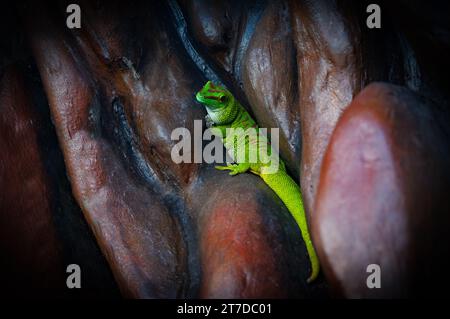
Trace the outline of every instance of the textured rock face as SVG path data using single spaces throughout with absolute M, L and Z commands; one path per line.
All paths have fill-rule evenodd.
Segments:
M 383 17 L 383 29 L 371 32 L 364 27 L 365 4 L 343 1 L 183 1 L 162 2 L 82 1 L 82 29 L 69 31 L 64 24 L 66 1 L 56 1 L 46 5 L 20 4 L 5 11 L 2 23 L 13 24 L 15 32 L 2 36 L 0 115 L 0 164 L 2 257 L 15 261 L 0 268 L 15 275 L 7 284 L 14 288 L 20 274 L 32 262 L 30 277 L 37 278 L 36 291 L 47 285 L 52 294 L 83 297 L 116 296 L 147 298 L 205 298 L 328 297 L 328 289 L 347 297 L 387 297 L 413 295 L 436 288 L 428 274 L 437 273 L 438 261 L 448 256 L 448 241 L 445 236 L 449 207 L 444 191 L 448 188 L 448 93 L 445 88 L 450 63 L 429 52 L 428 47 L 448 53 L 448 43 L 440 35 L 450 29 L 438 15 L 434 19 L 441 32 L 436 33 L 431 21 L 422 22 L 427 26 L 415 39 L 402 11 L 415 13 L 417 8 L 408 4 L 386 6 L 393 18 Z M 302 187 L 309 223 L 324 271 L 318 281 L 308 286 L 309 262 L 298 228 L 282 202 L 258 177 L 248 174 L 232 177 L 213 168 L 213 164 L 175 163 L 171 158 L 173 129 L 183 127 L 193 132 L 194 120 L 203 120 L 205 112 L 193 97 L 207 79 L 225 84 L 263 127 L 280 129 L 280 153 L 289 171 Z M 87 274 L 90 288 L 78 295 L 65 289 L 65 267 L 72 262 L 80 264 Z M 382 265 L 383 290 L 366 290 L 367 264 Z M 365 87 L 374 80 L 401 85 L 375 84 Z
M 362 71 L 359 58 L 360 50 L 359 43 L 353 40 L 359 37 L 356 23 L 352 25 L 347 22 L 353 17 L 341 13 L 342 9 L 334 1 L 307 1 L 303 4 L 293 1 L 291 5 L 291 13 L 293 17 L 293 31 L 297 53 L 299 105 L 302 122 L 302 142 L 301 184 L 308 213 L 314 215 L 312 207 L 317 188 L 317 183 L 323 156 L 333 129 L 341 113 L 351 101 L 353 97 L 359 90 L 362 83 Z
M 1 73 L 1 83 L 0 106 L 1 110 L 0 141 L 3 152 L 0 162 L 0 207 L 1 269 L 5 274 L 1 282 L 5 289 L 5 295 L 19 297 L 118 297 L 117 288 L 84 220 L 70 193 L 70 187 L 66 179 L 63 163 L 48 116 L 48 107 L 32 88 L 36 83 L 24 75 L 23 69 L 19 67 L 8 67 Z M 67 264 L 77 263 L 83 270 L 84 293 L 68 290 L 65 283 Z
M 101 248 L 113 270 L 116 279 L 123 293 L 131 297 L 180 297 L 186 292 L 186 248 L 178 221 L 170 213 L 162 201 L 161 195 L 151 189 L 125 164 L 124 159 L 117 151 L 117 141 L 105 135 L 113 128 L 102 128 L 100 120 L 123 106 L 120 97 L 108 96 L 107 87 L 96 86 L 87 75 L 89 68 L 98 67 L 98 73 L 105 72 L 105 76 L 114 76 L 98 59 L 103 57 L 91 56 L 90 64 L 78 64 L 73 55 L 64 44 L 64 35 L 53 25 L 45 20 L 46 15 L 43 11 L 38 22 L 42 29 L 33 30 L 32 45 L 55 122 L 56 129 L 63 152 L 74 195 L 83 211 L 86 218 L 92 225 L 93 231 Z M 125 95 L 131 89 L 127 86 L 120 87 L 124 78 L 119 78 L 119 87 Z M 83 48 L 88 49 L 84 38 L 80 38 Z M 171 123 L 160 119 L 162 128 L 164 123 Z M 149 134 L 157 139 L 159 135 Z M 127 76 L 118 72 L 117 76 Z M 123 103 L 128 103 L 126 95 Z M 137 107 L 144 104 L 132 104 Z M 164 155 L 165 149 L 159 149 Z M 169 163 L 170 157 L 164 159 Z M 85 54 L 96 54 L 89 51 Z

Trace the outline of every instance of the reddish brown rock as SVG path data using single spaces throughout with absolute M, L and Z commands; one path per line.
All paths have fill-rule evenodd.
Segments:
M 160 197 L 143 182 L 129 166 L 120 153 L 117 146 L 101 125 L 101 115 L 107 117 L 110 109 L 104 107 L 104 100 L 100 100 L 100 92 L 94 81 L 90 78 L 85 64 L 75 56 L 71 42 L 54 24 L 48 11 L 39 11 L 41 14 L 34 14 L 29 22 L 33 27 L 29 29 L 32 48 L 35 55 L 49 103 L 75 197 L 94 233 L 98 242 L 110 265 L 123 294 L 129 297 L 177 297 L 184 296 L 189 285 L 186 272 L 186 257 L 185 246 L 178 221 L 171 216 Z
M 166 8 L 160 4 L 150 4 L 138 3 L 133 6 L 114 1 L 112 5 L 104 3 L 95 5 L 88 3 L 84 5 L 87 14 L 85 20 L 91 27 L 83 32 L 75 32 L 74 35 L 80 47 L 81 54 L 85 56 L 90 70 L 98 80 L 108 102 L 123 110 L 127 127 L 134 139 L 133 143 L 145 161 L 149 163 L 158 182 L 169 188 L 187 184 L 195 173 L 197 165 L 190 163 L 177 164 L 171 158 L 171 149 L 177 142 L 171 139 L 171 133 L 175 128 L 184 127 L 193 132 L 194 119 L 204 119 L 204 110 L 197 105 L 193 97 L 203 79 L 198 71 L 190 64 L 186 62 L 186 57 L 175 52 L 183 50 L 169 41 L 176 36 L 168 24 L 168 13 Z M 135 35 L 132 30 L 132 26 L 144 30 L 152 30 L 151 34 L 145 32 Z M 98 10 L 106 13 L 100 17 L 97 14 Z M 129 37 L 136 37 L 135 41 L 130 42 Z
M 312 208 L 318 184 L 322 159 L 332 132 L 341 113 L 360 89 L 362 75 L 358 57 L 359 43 L 355 41 L 358 37 L 358 32 L 355 25 L 350 23 L 352 17 L 344 14 L 341 7 L 335 1 L 291 1 L 290 9 L 295 47 L 297 55 L 299 104 L 301 117 L 302 139 L 302 155 L 300 171 L 302 191 L 306 208 L 308 214 L 314 215 Z
M 333 134 L 323 162 L 320 182 L 314 208 L 316 216 L 313 220 L 313 237 L 327 278 L 338 293 L 346 297 L 394 297 L 439 295 L 441 287 L 446 287 L 448 280 L 442 271 L 448 267 L 449 254 L 447 229 L 449 224 L 450 207 L 446 192 L 450 186 L 448 130 L 443 124 L 448 122 L 448 117 L 436 105 L 428 104 L 406 89 L 386 84 L 371 84 L 358 95 L 340 119 Z M 366 271 L 368 264 L 378 264 L 381 268 L 381 289 L 367 289 L 366 280 L 369 275 Z
M 280 128 L 280 154 L 285 160 L 293 175 L 298 176 L 299 172 L 299 162 L 301 146 L 300 113 L 298 106 L 299 93 L 298 93 L 296 64 L 294 47 L 291 32 L 288 8 L 284 2 L 279 1 L 269 4 L 256 27 L 242 62 L 242 71 L 243 87 L 259 126 L 267 128 Z
M 306 251 L 298 227 L 290 214 L 275 193 L 269 189 L 259 177 L 249 174 L 238 175 L 233 177 L 209 167 L 204 169 L 190 190 L 187 199 L 188 207 L 197 214 L 199 244 L 199 257 L 201 261 L 202 273 L 200 289 L 200 296 L 204 298 L 275 298 L 288 297 L 293 298 L 304 297 L 308 298 L 325 296 L 325 287 L 321 279 L 311 285 L 306 284 L 310 266 Z

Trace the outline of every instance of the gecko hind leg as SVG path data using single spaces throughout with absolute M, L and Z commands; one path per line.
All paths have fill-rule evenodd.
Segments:
M 250 164 L 246 163 L 241 163 L 237 164 L 228 164 L 225 166 L 216 166 L 214 167 L 218 170 L 228 170 L 232 171 L 228 174 L 232 176 L 242 173 L 244 173 L 250 169 Z

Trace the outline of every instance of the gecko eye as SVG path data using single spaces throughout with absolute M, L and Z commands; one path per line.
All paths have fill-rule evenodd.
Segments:
M 226 95 L 224 95 L 220 97 L 220 102 L 223 103 L 227 102 L 228 98 Z

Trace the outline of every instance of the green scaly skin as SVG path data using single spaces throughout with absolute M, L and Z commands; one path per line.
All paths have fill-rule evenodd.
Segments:
M 254 128 L 258 131 L 258 126 L 248 113 L 234 97 L 229 91 L 208 81 L 202 89 L 196 94 L 196 98 L 200 103 L 204 104 L 208 113 L 207 122 L 211 127 L 213 134 L 221 133 L 220 135 L 227 151 L 231 151 L 235 157 L 232 158 L 237 158 L 237 145 L 245 145 L 245 160 L 234 164 L 229 164 L 226 166 L 215 166 L 220 170 L 231 170 L 230 175 L 235 175 L 249 171 L 261 177 L 264 181 L 280 198 L 284 203 L 296 221 L 301 231 L 302 236 L 305 243 L 311 264 L 311 274 L 307 281 L 311 282 L 318 276 L 319 270 L 319 262 L 309 234 L 300 188 L 287 173 L 283 162 L 280 158 L 277 172 L 268 171 L 268 167 L 271 163 L 264 156 L 271 155 L 271 146 L 267 139 L 259 137 L 256 143 L 252 143 L 248 137 L 242 136 L 226 136 L 227 128 L 240 128 L 245 130 L 249 128 Z M 256 151 L 258 155 L 256 161 L 249 162 L 249 152 Z M 237 144 L 239 139 L 245 139 L 242 144 Z

